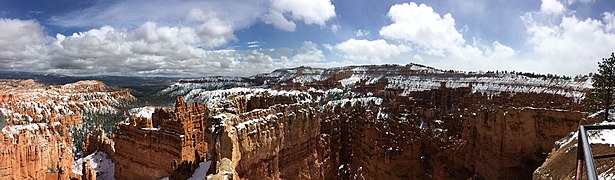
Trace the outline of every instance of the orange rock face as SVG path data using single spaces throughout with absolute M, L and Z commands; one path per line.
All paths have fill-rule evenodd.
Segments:
M 114 157 L 116 162 L 115 169 L 115 176 L 119 179 L 157 179 L 172 175 L 172 173 L 181 171 L 187 167 L 189 172 L 193 165 L 204 160 L 208 151 L 208 145 L 205 139 L 204 118 L 207 113 L 207 108 L 203 105 L 196 104 L 191 107 L 180 98 L 176 102 L 176 109 L 157 108 L 153 112 L 141 109 L 151 114 L 149 117 L 138 116 L 134 115 L 129 115 L 130 123 L 120 125 L 118 133 L 114 135 L 116 151 Z M 179 178 L 184 175 L 178 174 Z
M 128 90 L 111 91 L 100 81 L 82 81 L 60 86 L 51 86 L 39 84 L 31 80 L 20 81 L 16 80 L 1 80 L 0 85 L 0 112 L 7 126 L 2 128 L 0 135 L 0 179 L 60 179 L 79 178 L 79 176 L 72 173 L 74 157 L 72 153 L 73 148 L 71 134 L 66 129 L 83 123 L 81 114 L 86 112 L 107 113 L 116 111 L 115 107 L 124 103 L 135 100 Z M 93 139 L 92 141 L 101 141 L 97 143 L 90 143 L 98 145 L 103 144 L 109 141 Z
M 161 129 L 151 130 L 145 126 L 133 125 L 120 126 L 120 133 L 116 138 L 116 147 L 122 155 L 116 157 L 116 178 L 136 177 L 159 178 L 169 176 L 179 170 L 177 165 L 186 162 L 212 161 L 211 173 L 218 174 L 218 163 L 225 158 L 233 162 L 233 177 L 252 179 L 332 179 L 339 178 L 394 179 L 453 178 L 478 176 L 489 179 L 524 179 L 530 177 L 533 171 L 544 159 L 555 141 L 578 126 L 578 120 L 588 114 L 576 111 L 546 108 L 521 107 L 525 94 L 519 96 L 506 94 L 490 98 L 461 89 L 445 88 L 413 94 L 421 100 L 392 98 L 388 103 L 377 97 L 353 98 L 318 102 L 305 93 L 270 90 L 271 92 L 246 89 L 220 92 L 218 97 L 209 94 L 213 99 L 222 98 L 217 104 L 210 104 L 209 109 L 198 105 L 189 107 L 181 98 L 177 101 L 174 114 L 164 109 L 156 109 L 151 124 Z M 567 102 L 563 101 L 553 107 L 568 107 Z M 204 137 L 189 132 L 200 132 L 204 130 Z M 205 158 L 195 159 L 192 153 Z M 189 141 L 187 137 L 195 138 L 195 143 Z M 170 117 L 183 120 L 164 120 Z
M 166 93 L 186 92 L 186 101 L 207 103 L 190 105 L 181 98 L 177 99 L 174 109 L 157 109 L 151 112 L 151 119 L 130 115 L 128 124 L 121 126 L 116 140 L 116 178 L 160 178 L 169 176 L 183 179 L 186 169 L 194 170 L 197 162 L 207 161 L 212 163 L 208 172 L 212 178 L 230 177 L 244 179 L 467 179 L 475 176 L 486 179 L 529 179 L 536 168 L 544 161 L 554 142 L 576 128 L 580 119 L 587 116 L 580 103 L 586 82 L 526 78 L 513 75 L 447 73 L 428 68 L 410 66 L 366 66 L 325 69 L 298 68 L 278 70 L 273 73 L 242 79 L 208 79 L 188 81 L 172 86 Z M 247 80 L 260 88 L 236 88 L 224 90 L 208 90 L 208 87 L 221 87 L 224 80 L 241 87 Z M 183 87 L 206 87 L 186 91 Z
M 86 141 L 84 144 L 83 150 L 83 154 L 86 155 L 94 153 L 96 151 L 100 151 L 104 152 L 112 158 L 115 152 L 114 146 L 114 142 L 109 138 L 107 136 L 103 129 L 99 128 L 93 132 L 86 137 Z
M 51 125 L 42 123 L 34 124 L 10 126 L 5 127 L 0 135 L 0 179 L 45 179 L 48 175 L 62 179 L 68 179 L 71 175 L 73 159 L 72 150 L 72 143 L 70 135 L 64 126 L 58 125 Z

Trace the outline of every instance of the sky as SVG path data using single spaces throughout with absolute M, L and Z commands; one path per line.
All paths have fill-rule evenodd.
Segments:
M 296 66 L 329 67 L 372 64 L 399 64 L 418 63 L 445 70 L 480 71 L 508 70 L 573 76 L 597 71 L 597 63 L 615 51 L 615 2 L 610 0 L 442 0 L 436 1 L 356 0 L 179 0 L 0 0 L 0 70 L 52 73 L 71 75 L 173 76 L 194 77 L 218 75 L 231 76 L 247 76 Z

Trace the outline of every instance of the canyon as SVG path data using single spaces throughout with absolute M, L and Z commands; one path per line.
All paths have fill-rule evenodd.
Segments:
M 558 144 L 565 137 L 576 130 L 583 119 L 588 123 L 597 123 L 599 119 L 585 111 L 584 95 L 591 88 L 591 79 L 586 77 L 566 79 L 509 72 L 473 72 L 445 71 L 417 64 L 402 65 L 373 65 L 326 68 L 297 67 L 246 77 L 210 77 L 180 80 L 154 95 L 160 99 L 169 99 L 170 106 L 152 106 L 147 104 L 127 110 L 111 135 L 100 128 L 93 129 L 85 140 L 81 159 L 74 159 L 70 128 L 83 124 L 90 119 L 82 117 L 93 113 L 119 113 L 119 106 L 133 103 L 136 99 L 127 89 L 112 90 L 99 81 L 85 81 L 64 85 L 44 85 L 31 81 L 6 80 L 0 92 L 0 110 L 7 120 L 7 126 L 3 128 L 2 163 L 0 167 L 0 178 L 29 179 L 245 179 L 512 179 L 549 178 L 544 162 L 558 162 L 554 158 L 561 148 Z
M 187 178 L 204 164 L 208 164 L 206 172 L 210 178 L 229 177 L 244 179 L 463 179 L 475 177 L 487 179 L 531 179 L 535 169 L 541 165 L 553 148 L 555 142 L 578 128 L 579 121 L 589 115 L 584 109 L 582 102 L 584 94 L 592 85 L 589 79 L 566 80 L 530 77 L 509 73 L 467 73 L 443 71 L 414 64 L 405 65 L 363 66 L 323 69 L 304 67 L 284 69 L 245 78 L 215 77 L 180 81 L 159 93 L 165 96 L 177 97 L 175 108 L 155 108 L 147 118 L 131 114 L 116 137 L 116 177 L 177 178 Z M 176 126 L 164 125 L 173 122 Z M 587 121 L 597 122 L 596 118 Z M 149 154 L 144 157 L 137 154 Z
M 0 111 L 2 115 L 2 132 L 0 136 L 0 172 L 0 179 L 81 179 L 81 171 L 77 174 L 73 173 L 74 164 L 73 139 L 70 129 L 83 124 L 83 115 L 87 113 L 111 113 L 117 111 L 117 107 L 124 103 L 134 101 L 135 97 L 131 95 L 129 90 L 112 90 L 100 81 L 83 81 L 62 85 L 45 85 L 29 80 L 0 80 Z

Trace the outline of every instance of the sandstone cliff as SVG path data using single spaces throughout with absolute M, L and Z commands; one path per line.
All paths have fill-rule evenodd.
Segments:
M 47 177 L 55 177 L 58 179 L 68 179 L 71 175 L 72 165 L 73 161 L 71 137 L 66 128 L 58 123 L 50 124 L 37 123 L 25 125 L 10 125 L 4 128 L 0 136 L 0 178 L 5 179 L 44 179 Z
M 528 179 L 547 156 L 555 141 L 577 128 L 581 118 L 587 116 L 580 101 L 589 86 L 587 80 L 540 79 L 511 74 L 446 72 L 413 64 L 406 66 L 363 66 L 322 69 L 304 67 L 280 70 L 247 78 L 200 79 L 180 82 L 162 92 L 172 95 L 185 95 L 187 102 L 179 98 L 174 109 L 157 108 L 150 117 L 129 115 L 127 123 L 121 126 L 116 140 L 116 178 L 137 177 L 142 178 L 187 177 L 186 172 L 194 171 L 200 162 L 208 163 L 210 177 L 227 177 L 253 179 L 464 179 L 476 176 L 487 179 Z M 249 88 L 229 88 L 240 86 Z
M 59 86 L 38 84 L 32 80 L 19 81 L 15 80 L 0 80 L 0 114 L 4 117 L 0 121 L 8 126 L 2 128 L 0 135 L 0 179 L 56 179 L 81 178 L 78 174 L 73 174 L 73 144 L 71 134 L 67 129 L 71 127 L 78 126 L 83 123 L 83 113 L 108 113 L 117 111 L 116 107 L 121 106 L 125 103 L 136 100 L 128 90 L 112 91 L 100 81 L 83 81 Z M 91 140 L 100 142 L 90 144 L 100 146 L 109 142 L 100 138 Z

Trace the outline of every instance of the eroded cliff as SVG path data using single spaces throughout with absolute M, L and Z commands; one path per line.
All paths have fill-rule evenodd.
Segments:
M 0 80 L 0 112 L 1 116 L 0 123 L 2 130 L 0 134 L 0 179 L 58 179 L 81 178 L 79 173 L 72 173 L 74 168 L 73 138 L 69 129 L 83 124 L 83 114 L 88 113 L 108 113 L 117 111 L 116 107 L 123 103 L 131 102 L 135 99 L 128 90 L 112 90 L 99 81 L 80 81 L 75 83 L 63 85 L 45 85 L 37 83 L 32 80 Z
M 578 127 L 581 118 L 587 116 L 580 102 L 589 86 L 587 80 L 572 80 L 533 78 L 512 74 L 447 72 L 412 64 L 405 66 L 365 66 L 324 69 L 302 67 L 282 70 L 246 78 L 211 78 L 182 81 L 161 92 L 170 95 L 185 95 L 187 103 L 180 97 L 173 109 L 159 108 L 150 113 L 151 119 L 131 115 L 116 138 L 116 178 L 135 177 L 159 178 L 168 177 L 189 177 L 191 172 L 207 165 L 207 173 L 212 177 L 229 177 L 251 179 L 462 179 L 474 177 L 489 179 L 527 179 L 532 177 L 532 173 L 544 160 L 553 147 L 554 142 Z M 139 168 L 148 169 L 149 174 Z M 134 171 L 124 172 L 132 167 Z

